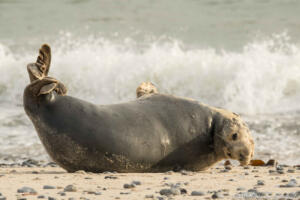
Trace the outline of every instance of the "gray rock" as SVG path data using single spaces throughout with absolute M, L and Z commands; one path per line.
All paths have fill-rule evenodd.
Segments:
M 160 190 L 160 194 L 166 196 L 174 195 L 178 195 L 181 194 L 179 189 L 174 187 L 173 187 L 169 189 L 162 189 Z
M 114 176 L 112 176 L 108 175 L 110 176 L 105 176 L 104 179 L 118 179 L 118 177 Z
M 64 192 L 76 192 L 77 190 L 77 188 L 73 185 L 68 185 L 64 188 Z
M 238 187 L 237 190 L 238 191 L 242 191 L 246 190 L 246 189 L 242 187 Z
M 191 194 L 191 196 L 203 196 L 206 194 L 204 192 L 200 191 L 192 191 Z
M 265 185 L 265 181 L 263 180 L 257 180 L 257 185 Z
M 132 184 L 137 185 L 141 185 L 141 181 L 132 181 Z
M 24 187 L 21 188 L 16 191 L 19 193 L 24 193 L 33 194 L 37 194 L 37 192 L 32 188 L 24 186 Z
M 249 173 L 247 172 L 245 172 L 244 175 L 249 175 Z
M 290 169 L 286 171 L 289 173 L 294 173 L 296 171 L 294 169 Z
M 184 188 L 180 188 L 180 193 L 183 194 L 187 194 L 187 190 Z
M 44 184 L 43 189 L 56 189 L 56 187 L 55 186 L 45 185 Z
M 145 198 L 154 198 L 154 195 L 150 194 L 152 195 L 145 195 Z
M 223 198 L 223 195 L 220 193 L 216 193 L 218 192 L 214 193 L 211 197 L 213 198 L 211 199 Z
M 5 197 L 1 195 L 0 198 L 0 200 L 6 200 L 6 197 Z
M 66 196 L 66 193 L 64 192 L 59 192 L 57 193 L 61 196 Z
M 290 179 L 290 180 L 287 184 L 283 185 L 280 185 L 280 187 L 297 187 L 297 183 L 296 179 Z
M 38 199 L 42 199 L 46 198 L 45 195 L 41 195 L 37 196 Z
M 95 192 L 94 195 L 102 195 L 102 193 L 100 192 Z
M 123 188 L 127 189 L 134 188 L 136 186 L 133 184 L 125 184 L 124 183 Z
M 121 195 L 126 195 L 130 194 L 130 192 L 120 192 Z
M 52 197 L 48 197 L 48 200 L 56 200 L 56 198 Z

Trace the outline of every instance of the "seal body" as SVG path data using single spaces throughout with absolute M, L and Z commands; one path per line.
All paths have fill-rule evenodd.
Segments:
M 253 155 L 254 145 L 251 135 L 247 126 L 238 115 L 229 111 L 208 106 L 191 99 L 177 97 L 158 93 L 156 87 L 150 82 L 144 82 L 137 88 L 136 92 L 138 99 L 124 103 L 98 106 L 70 96 L 66 96 L 67 88 L 59 81 L 48 76 L 51 60 L 51 48 L 45 44 L 41 48 L 36 62 L 26 66 L 31 83 L 24 89 L 24 109 L 34 125 L 42 142 L 51 158 L 70 173 L 79 170 L 95 172 L 111 171 L 126 172 L 142 172 L 174 170 L 184 168 L 190 170 L 204 170 L 219 161 L 226 158 L 239 160 L 242 165 L 248 164 Z
M 60 96 L 54 91 L 48 94 L 35 97 L 27 87 L 24 94 L 24 104 L 25 110 L 35 126 L 40 138 L 51 158 L 68 171 L 84 170 L 96 172 L 109 171 L 131 172 L 172 170 L 177 167 L 182 168 L 195 169 L 199 168 L 199 160 L 207 159 L 200 168 L 208 167 L 221 159 L 214 150 L 213 143 L 213 132 L 212 128 L 215 112 L 207 106 L 191 100 L 162 94 L 154 94 L 146 98 L 142 98 L 126 103 L 99 106 L 68 96 Z

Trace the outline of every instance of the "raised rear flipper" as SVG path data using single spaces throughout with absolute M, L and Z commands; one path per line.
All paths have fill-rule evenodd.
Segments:
M 51 62 L 51 49 L 47 44 L 43 44 L 39 51 L 39 55 L 37 59 L 36 63 L 31 63 L 27 65 L 27 69 L 29 74 L 30 80 L 32 83 L 34 80 L 41 79 L 47 76 L 48 74 Z

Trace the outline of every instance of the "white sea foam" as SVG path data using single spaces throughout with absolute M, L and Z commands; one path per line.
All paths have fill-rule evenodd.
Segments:
M 52 44 L 53 58 L 50 75 L 62 81 L 69 89 L 69 94 L 98 103 L 113 103 L 134 98 L 136 87 L 143 81 L 153 81 L 162 92 L 191 97 L 215 106 L 220 106 L 241 113 L 248 114 L 281 112 L 300 109 L 300 55 L 299 46 L 290 43 L 286 35 L 270 38 L 264 41 L 250 43 L 245 45 L 242 52 L 217 51 L 213 49 L 186 49 L 183 44 L 175 40 L 167 42 L 154 41 L 147 44 L 139 44 L 132 40 L 128 39 L 121 43 L 113 42 L 104 38 L 90 37 L 86 39 L 76 39 L 67 34 Z M 27 63 L 35 61 L 38 51 L 25 52 L 21 54 L 13 54 L 11 49 L 7 48 L 4 44 L 0 44 L 0 99 L 17 103 L 21 103 L 23 89 L 28 82 L 26 67 Z

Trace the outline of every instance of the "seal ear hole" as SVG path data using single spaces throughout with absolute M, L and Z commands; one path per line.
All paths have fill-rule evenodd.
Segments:
M 236 141 L 238 137 L 238 135 L 239 134 L 235 133 L 232 135 L 232 140 Z

